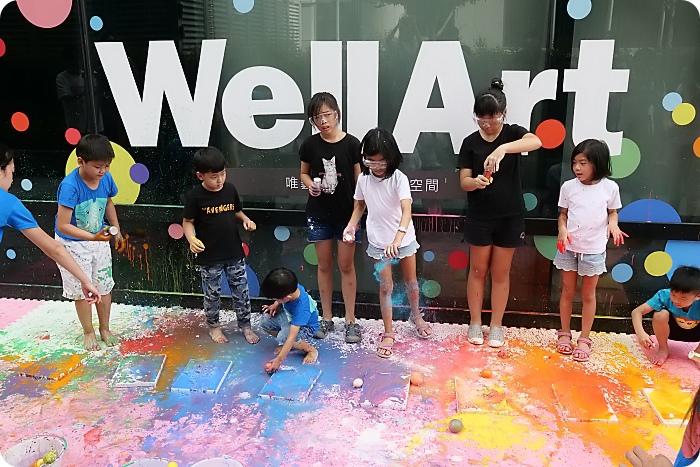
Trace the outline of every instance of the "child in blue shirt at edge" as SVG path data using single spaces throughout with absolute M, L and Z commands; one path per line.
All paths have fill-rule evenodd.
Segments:
M 680 266 L 674 272 L 670 281 L 670 288 L 660 290 L 649 300 L 632 311 L 632 321 L 638 341 L 643 347 L 651 349 L 656 345 L 642 327 L 642 316 L 654 311 L 652 318 L 652 327 L 658 343 L 658 349 L 650 360 L 656 365 L 662 365 L 668 357 L 669 350 L 668 339 L 686 342 L 700 342 L 700 269 L 688 266 Z M 700 352 L 700 344 L 694 351 Z
M 275 351 L 276 357 L 264 365 L 265 371 L 271 374 L 280 368 L 281 364 L 291 349 L 301 350 L 307 354 L 301 363 L 307 364 L 314 363 L 319 355 L 317 349 L 310 344 L 319 327 L 318 309 L 315 301 L 298 282 L 296 275 L 291 271 L 285 268 L 279 268 L 271 271 L 261 285 L 261 295 L 267 297 L 276 299 L 273 303 L 262 307 L 263 313 L 270 313 L 264 316 L 261 326 L 266 332 L 275 337 L 279 345 Z M 277 312 L 281 304 L 283 308 L 282 312 Z
M 117 195 L 117 188 L 109 171 L 111 163 L 115 156 L 112 146 L 106 136 L 95 134 L 87 134 L 82 137 L 75 148 L 79 166 L 66 176 L 60 184 L 57 191 L 58 207 L 55 223 L 55 239 L 65 247 L 84 272 L 93 282 L 102 298 L 101 303 L 96 303 L 100 337 L 107 346 L 115 346 L 117 339 L 110 330 L 109 325 L 111 306 L 111 291 L 114 285 L 112 274 L 112 260 L 109 240 L 113 237 L 109 233 L 104 221 L 105 215 L 110 225 L 120 229 L 115 206 L 111 198 Z M 97 342 L 92 320 L 92 310 L 89 297 L 85 297 L 79 279 L 59 265 L 63 286 L 63 297 L 74 301 L 79 320 L 83 328 L 85 350 L 101 350 Z M 115 247 L 119 248 L 124 241 L 120 232 L 115 237 Z

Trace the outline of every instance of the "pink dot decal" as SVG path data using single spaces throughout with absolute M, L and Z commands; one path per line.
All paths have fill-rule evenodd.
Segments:
M 72 5 L 72 0 L 17 0 L 17 4 L 21 13 L 28 21 L 36 26 L 43 28 L 53 28 L 63 23 L 69 15 Z
M 249 255 L 250 251 L 249 246 L 244 242 L 242 242 L 242 246 L 244 253 L 246 257 Z
M 562 144 L 566 136 L 566 129 L 562 123 L 553 119 L 549 119 L 540 123 L 537 128 L 535 134 L 539 137 L 542 142 L 542 147 L 549 149 L 556 148 Z
M 68 143 L 72 145 L 77 145 L 81 137 L 80 131 L 74 128 L 68 128 L 65 133 L 65 138 Z
M 455 250 L 449 255 L 448 260 L 448 264 L 454 269 L 458 270 L 466 268 L 468 264 L 468 257 L 467 253 L 461 250 Z
M 27 130 L 29 126 L 29 119 L 24 113 L 20 112 L 15 112 L 11 118 L 11 123 L 14 129 L 20 132 L 23 132 Z
M 1 38 L 0 40 L 0 57 L 1 57 L 5 54 L 6 50 L 6 46 L 3 40 Z
M 183 229 L 181 225 L 176 223 L 172 223 L 168 228 L 168 234 L 174 239 L 179 239 L 183 237 L 184 233 Z

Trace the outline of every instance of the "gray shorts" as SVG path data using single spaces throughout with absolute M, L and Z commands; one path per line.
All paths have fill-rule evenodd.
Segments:
M 581 276 L 595 276 L 607 272 L 605 261 L 606 261 L 606 252 L 595 254 L 576 253 L 572 251 L 568 250 L 563 254 L 557 251 L 554 261 L 554 265 L 559 269 L 566 271 L 575 271 Z
M 400 247 L 398 251 L 398 256 L 394 259 L 402 259 L 414 255 L 418 250 L 420 246 L 417 241 L 414 241 L 404 247 Z M 366 252 L 368 256 L 376 260 L 380 260 L 387 259 L 384 254 L 384 250 L 376 247 L 370 244 L 369 243 Z

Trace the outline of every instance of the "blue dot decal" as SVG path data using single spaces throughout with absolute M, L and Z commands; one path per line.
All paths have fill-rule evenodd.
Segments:
M 275 228 L 274 233 L 275 238 L 280 241 L 283 242 L 289 239 L 290 235 L 290 233 L 289 229 L 285 226 L 279 226 Z
M 669 111 L 673 111 L 678 105 L 682 103 L 682 98 L 680 94 L 676 92 L 670 92 L 663 97 L 662 104 L 665 110 Z
M 93 16 L 92 18 L 91 16 L 89 23 L 91 28 L 95 31 L 100 31 L 103 27 L 103 20 L 98 16 Z
M 30 191 L 33 187 L 33 185 L 31 181 L 27 179 L 23 179 L 20 184 L 23 190 L 28 191 Z
M 592 8 L 591 0 L 569 0 L 567 7 L 567 14 L 574 19 L 579 20 L 585 18 L 590 12 Z
M 423 259 L 428 262 L 432 262 L 435 258 L 435 256 L 434 252 L 430 251 L 425 251 L 423 254 Z
M 254 5 L 254 0 L 233 0 L 233 5 L 235 9 L 239 12 L 244 14 L 249 12 L 253 9 Z
M 624 263 L 620 263 L 613 267 L 612 272 L 612 279 L 619 283 L 623 283 L 629 281 L 633 274 L 633 270 L 631 266 Z
M 9 249 L 6 251 L 6 255 L 10 260 L 14 260 L 16 257 L 16 253 L 13 249 Z

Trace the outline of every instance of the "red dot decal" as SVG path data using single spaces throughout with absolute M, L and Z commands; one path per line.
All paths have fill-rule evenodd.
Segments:
M 27 130 L 29 126 L 29 119 L 23 112 L 17 112 L 12 115 L 11 119 L 11 123 L 14 129 L 20 132 L 23 132 Z
M 454 269 L 458 270 L 466 268 L 468 264 L 468 256 L 466 252 L 459 250 L 455 250 L 449 255 L 448 260 L 448 264 Z
M 537 128 L 535 134 L 539 137 L 542 142 L 542 147 L 548 149 L 556 148 L 562 144 L 566 136 L 566 130 L 563 124 L 557 120 L 550 119 L 542 122 Z
M 249 247 L 246 243 L 242 242 L 242 246 L 244 253 L 246 257 L 249 255 L 250 249 L 249 251 Z
M 79 141 L 81 137 L 80 131 L 74 128 L 68 128 L 65 133 L 65 138 L 68 143 L 72 145 L 76 145 Z
M 5 54 L 6 50 L 6 46 L 3 40 L 1 38 L 0 40 L 0 57 L 1 57 Z

